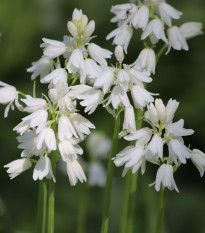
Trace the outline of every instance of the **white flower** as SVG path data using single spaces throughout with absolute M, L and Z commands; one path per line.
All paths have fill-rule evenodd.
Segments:
M 119 63 L 122 63 L 124 59 L 124 55 L 122 46 L 118 45 L 115 47 L 115 49 L 114 53 L 116 58 Z
M 126 54 L 127 52 L 127 48 L 128 46 L 133 33 L 133 28 L 132 30 L 131 26 L 127 25 L 123 25 L 121 26 L 110 33 L 108 35 L 106 38 L 108 40 L 112 38 L 113 36 L 114 38 L 113 43 L 117 45 L 121 45 L 123 48 Z
M 138 85 L 136 85 L 131 88 L 131 92 L 132 98 L 134 102 L 135 108 L 140 109 L 142 110 L 145 106 L 151 102 L 155 101 L 154 100 L 154 98 L 152 96 L 153 94 L 149 92 L 145 89 L 142 87 Z
M 140 67 L 140 68 L 145 69 L 154 74 L 155 74 L 156 60 L 156 58 L 154 50 L 152 49 L 151 49 L 146 48 L 142 50 L 139 55 L 135 63 Z
M 62 42 L 54 40 L 43 38 L 44 44 L 43 42 L 40 46 L 41 48 L 45 48 L 43 50 L 44 55 L 52 59 L 53 58 L 55 58 L 61 55 L 66 52 L 66 45 Z
M 94 112 L 98 105 L 102 102 L 103 96 L 103 95 L 102 91 L 98 90 L 96 90 L 93 88 L 92 90 L 85 92 L 82 94 L 77 96 L 77 99 L 84 100 L 80 102 L 80 105 L 84 107 L 85 107 L 85 112 L 89 112 L 87 113 L 90 114 Z
M 166 108 L 162 100 L 160 99 L 155 99 L 155 107 L 157 111 L 158 115 L 158 120 L 162 121 L 160 122 L 165 122 L 166 120 Z
M 132 132 L 136 130 L 135 115 L 133 107 L 131 105 L 127 107 L 125 107 L 124 114 L 124 118 L 123 129 L 125 129 L 129 132 Z
M 84 38 L 86 39 L 90 37 L 94 31 L 95 29 L 95 24 L 94 20 L 91 20 L 88 24 L 84 32 Z
M 178 193 L 179 191 L 174 180 L 173 173 L 173 169 L 172 165 L 164 164 L 162 164 L 159 168 L 157 172 L 156 179 L 154 183 L 152 184 L 150 184 L 150 186 L 155 185 L 155 190 L 158 191 L 160 190 L 161 184 L 163 189 L 166 188 L 170 189 L 168 190 L 172 190 L 175 189 Z
M 96 185 L 102 187 L 104 187 L 106 182 L 106 172 L 103 166 L 98 162 L 93 162 L 95 163 L 91 163 L 88 170 L 88 183 L 90 186 L 94 186 Z
M 102 69 L 94 60 L 93 60 L 89 58 L 85 60 L 85 65 L 87 73 L 87 77 L 92 84 L 95 80 L 99 72 L 100 73 Z
M 61 140 L 62 141 L 67 139 L 68 140 L 73 137 L 74 135 L 77 139 L 78 137 L 75 131 L 74 127 L 71 122 L 69 118 L 70 117 L 65 116 L 61 116 L 59 119 L 58 126 L 58 136 L 59 140 Z
M 126 91 L 127 91 L 129 82 L 130 80 L 130 75 L 123 69 L 119 70 L 119 71 L 117 75 L 117 84 L 118 84 Z
M 38 179 L 41 180 L 45 177 L 49 179 L 52 178 L 54 182 L 56 182 L 52 169 L 51 163 L 50 159 L 46 156 L 41 156 L 36 165 L 34 169 L 33 175 L 33 179 L 36 180 Z
M 180 30 L 185 38 L 185 39 L 189 39 L 196 36 L 203 34 L 202 29 L 202 23 L 192 22 L 188 22 L 183 24 L 179 27 L 180 29 Z
M 69 96 L 70 97 L 74 99 L 79 95 L 80 95 L 87 92 L 94 90 L 93 87 L 86 85 L 74 85 L 76 86 L 72 86 L 70 87 Z
M 170 99 L 167 104 L 166 107 L 166 119 L 167 125 L 171 120 L 172 122 L 172 120 L 177 109 L 179 104 L 180 103 L 175 100 Z
M 8 104 L 6 108 L 4 113 L 4 117 L 7 117 L 10 107 L 13 111 L 14 108 L 14 103 L 13 105 L 14 101 L 16 106 L 20 111 L 22 108 L 23 107 L 19 104 L 18 99 L 18 92 L 15 87 L 9 85 L 5 83 L 0 81 L 0 86 L 3 86 L 1 87 L 0 88 L 0 104 Z
M 163 2 L 159 4 L 158 9 L 163 22 L 165 22 L 170 28 L 171 24 L 171 18 L 175 19 L 179 19 L 182 14 L 183 13 L 178 11 L 170 5 L 164 2 Z
M 61 156 L 64 161 L 68 161 L 66 160 L 72 161 L 73 159 L 77 159 L 77 154 L 83 155 L 83 151 L 81 147 L 76 144 L 72 144 L 75 142 L 72 143 L 72 140 L 68 141 L 69 140 L 64 140 L 59 142 L 58 146 Z
M 177 166 L 177 158 L 181 163 L 185 164 L 187 159 L 191 158 L 191 150 L 184 145 L 181 141 L 177 139 L 174 139 L 167 143 L 168 144 L 169 154 L 169 158 L 171 163 L 173 161 Z
M 201 176 L 202 177 L 204 173 L 205 167 L 205 154 L 201 151 L 197 149 L 194 149 L 191 154 L 192 155 L 191 159 L 192 161 L 199 171 Z
M 107 102 L 106 106 L 110 104 L 111 102 L 114 109 L 118 109 L 119 103 L 120 105 L 121 101 L 124 106 L 129 106 L 130 104 L 128 97 L 125 90 L 120 86 L 115 86 L 112 91 L 110 97 L 109 95 L 108 104 Z
M 95 129 L 95 127 L 91 122 L 81 115 L 77 113 L 75 113 L 71 115 L 70 120 L 72 123 L 77 133 L 81 139 L 84 139 L 84 134 L 88 135 L 90 134 L 90 130 L 89 128 Z
M 131 20 L 131 22 L 136 29 L 141 28 L 144 32 L 144 30 L 147 25 L 149 18 L 149 10 L 147 6 L 141 6 L 139 10 L 137 11 L 135 11 L 135 13 Z
M 10 179 L 12 179 L 19 175 L 26 170 L 28 170 L 32 165 L 32 164 L 29 159 L 25 158 L 21 159 L 18 159 L 13 161 L 6 165 L 4 165 L 5 168 L 9 168 L 7 169 L 7 173 L 9 174 Z
M 101 48 L 101 47 L 93 43 L 90 43 L 88 46 L 88 50 L 89 54 L 91 57 L 93 59 L 99 63 L 99 64 L 103 66 L 107 66 L 107 60 L 106 62 L 105 58 L 111 58 L 112 52 L 109 51 L 109 50 Z
M 33 155 L 40 156 L 44 155 L 44 154 L 46 150 L 46 145 L 43 146 L 39 149 L 37 149 L 37 138 L 38 136 L 36 132 L 36 129 L 34 129 L 26 132 L 22 135 L 17 137 L 18 142 L 20 143 L 18 147 L 18 148 L 23 149 L 22 154 L 21 152 L 21 157 L 27 157 L 29 158 L 33 156 Z
M 28 106 L 23 109 L 27 112 L 34 112 L 38 110 L 45 109 L 46 109 L 47 105 L 47 104 L 46 100 L 39 98 L 34 98 L 29 95 L 26 95 L 26 99 L 21 99 L 21 101 L 25 103 Z
M 72 15 L 72 19 L 73 23 L 75 20 L 78 21 L 81 19 L 82 15 L 83 15 L 82 10 L 79 10 L 75 8 Z
M 136 65 L 134 66 L 130 69 L 127 70 L 127 71 L 129 75 L 131 80 L 130 79 L 130 83 L 141 86 L 142 88 L 143 86 L 143 82 L 150 83 L 152 80 L 151 76 L 150 78 L 150 73 L 149 71 L 141 70 L 139 66 Z
M 167 50 L 167 54 L 172 46 L 175 50 L 180 50 L 184 49 L 184 50 L 188 51 L 188 45 L 184 36 L 183 35 L 183 34 L 177 26 L 172 26 L 174 27 L 170 27 L 167 32 L 168 33 L 169 47 L 168 52 Z
M 16 131 L 22 135 L 22 134 L 30 128 L 38 127 L 36 133 L 38 133 L 44 128 L 45 128 L 48 116 L 48 112 L 45 110 L 38 110 L 34 112 L 33 113 L 26 117 L 22 118 L 22 122 L 17 125 L 13 130 Z
M 43 129 L 40 133 L 37 138 L 37 149 L 40 149 L 46 145 L 48 149 L 49 152 L 53 150 L 56 150 L 57 149 L 56 140 L 54 132 L 51 128 L 46 127 L 46 128 Z
M 36 77 L 40 75 L 40 78 L 42 78 L 48 74 L 52 69 L 53 71 L 53 64 L 51 60 L 52 59 L 50 59 L 46 57 L 42 57 L 42 58 L 35 62 L 33 62 L 31 67 L 27 69 L 27 72 L 33 73 L 31 77 L 31 78 L 33 81 Z
M 73 22 L 69 21 L 68 20 L 67 26 L 68 30 L 73 37 L 77 39 L 79 36 L 78 31 L 76 27 Z
M 77 160 L 75 159 L 74 159 L 70 161 L 68 159 L 67 162 L 67 172 L 69 179 L 71 185 L 74 186 L 75 186 L 78 180 L 83 183 L 83 182 L 87 180 L 86 179 L 84 172 L 81 166 Z
M 145 29 L 141 36 L 142 41 L 143 40 L 145 39 L 150 35 L 154 36 L 157 40 L 162 39 L 165 43 L 169 43 L 168 42 L 165 35 L 162 22 L 158 19 L 154 19 L 152 20 L 151 20 Z M 153 44 L 153 41 L 152 42 Z
M 52 83 L 54 86 L 58 84 L 62 84 L 67 83 L 67 73 L 63 68 L 59 68 L 54 70 L 49 74 L 45 76 L 45 77 L 40 80 L 41 83 Z

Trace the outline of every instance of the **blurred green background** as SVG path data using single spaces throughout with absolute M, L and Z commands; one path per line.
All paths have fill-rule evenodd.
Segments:
M 38 60 L 43 53 L 39 47 L 43 37 L 60 40 L 68 33 L 66 25 L 68 20 L 71 19 L 74 8 L 82 9 L 89 19 L 94 19 L 96 23 L 95 38 L 93 42 L 107 48 L 112 49 L 111 41 L 106 41 L 105 36 L 117 26 L 108 22 L 112 16 L 109 11 L 112 5 L 126 2 L 119 0 L 74 0 L 0 0 L 0 31 L 2 35 L 0 45 L 0 80 L 10 84 L 27 93 L 31 93 L 32 87 L 30 76 L 26 71 L 33 61 Z M 189 52 L 171 50 L 169 54 L 161 59 L 156 71 L 153 83 L 148 87 L 151 92 L 160 93 L 161 97 L 166 103 L 170 97 L 181 103 L 174 120 L 185 119 L 185 128 L 191 128 L 195 130 L 195 134 L 185 139 L 186 144 L 190 144 L 192 149 L 197 148 L 205 152 L 205 37 L 202 35 L 188 41 L 189 47 Z M 8 120 L 3 118 L 4 107 L 1 106 L 0 143 L 1 148 L 0 177 L 1 181 L 0 196 L 0 233 L 26 233 L 34 232 L 36 217 L 37 196 L 38 184 L 32 180 L 32 168 L 15 179 L 10 181 L 3 166 L 13 160 L 19 158 L 20 152 L 17 148 L 16 134 L 12 130 L 19 122 L 23 115 L 17 112 L 10 112 Z M 165 215 L 165 233 L 205 233 L 205 180 L 199 176 L 199 171 L 189 162 L 175 173 L 175 177 L 180 193 L 168 192 Z M 75 187 L 70 186 L 67 176 L 58 171 L 56 190 L 56 212 L 55 233 L 77 233 L 78 218 L 83 209 L 82 202 L 86 202 L 85 232 L 96 233 L 100 232 L 101 216 L 104 190 L 98 187 L 87 189 L 86 185 L 79 184 Z M 148 164 L 147 171 L 144 176 L 139 175 L 139 191 L 136 196 L 137 205 L 136 216 L 136 227 L 135 232 L 142 233 L 149 233 L 153 232 L 158 209 L 158 202 L 159 194 L 147 186 L 155 180 L 156 167 Z M 125 178 L 121 178 L 122 167 L 115 170 L 111 206 L 110 233 L 118 233 L 120 229 Z M 177 23 L 181 24 L 188 21 L 202 22 L 205 26 L 205 0 L 186 0 L 176 1 L 172 0 L 168 2 L 178 10 L 183 11 L 183 15 Z M 95 124 L 97 129 L 111 137 L 113 130 L 113 120 L 102 108 L 90 116 L 90 120 Z M 139 42 L 139 33 L 135 33 L 128 50 L 127 63 L 134 62 L 143 44 Z M 120 143 L 119 151 L 124 145 Z M 85 157 L 90 153 L 85 151 Z

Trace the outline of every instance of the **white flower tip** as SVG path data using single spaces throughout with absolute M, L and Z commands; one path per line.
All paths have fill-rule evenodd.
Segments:
M 124 59 L 124 55 L 122 46 L 119 45 L 115 47 L 115 52 L 114 50 L 115 56 L 116 58 L 119 63 L 123 63 L 122 62 Z

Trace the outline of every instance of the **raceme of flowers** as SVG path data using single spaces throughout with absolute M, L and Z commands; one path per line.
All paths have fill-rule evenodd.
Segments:
M 80 10 L 75 9 L 72 16 L 72 21 L 68 21 L 67 28 L 72 36 L 64 36 L 63 42 L 44 38 L 40 47 L 43 49 L 43 56 L 37 61 L 32 63 L 31 67 L 27 70 L 31 75 L 31 79 L 35 80 L 39 75 L 41 84 L 48 84 L 48 95 L 43 94 L 41 99 L 24 94 L 13 87 L 1 82 L 0 95 L 0 103 L 7 105 L 4 116 L 7 117 L 9 109 L 14 107 L 14 103 L 19 110 L 28 113 L 13 130 L 21 135 L 17 137 L 19 148 L 23 150 L 20 158 L 6 165 L 10 177 L 14 178 L 35 164 L 33 175 L 34 180 L 46 178 L 56 180 L 52 167 L 59 160 L 66 162 L 67 172 L 71 185 L 75 185 L 79 179 L 80 183 L 87 180 L 79 161 L 84 151 L 78 144 L 86 138 L 95 127 L 92 123 L 78 112 L 78 101 L 84 109 L 85 113 L 92 114 L 101 103 L 110 114 L 116 117 L 124 110 L 124 118 L 122 134 L 129 134 L 124 138 L 129 141 L 137 140 L 136 145 L 128 147 L 117 155 L 113 162 L 118 166 L 125 164 L 123 175 L 131 168 L 133 173 L 141 167 L 143 173 L 145 169 L 145 162 L 147 161 L 161 165 L 158 171 L 154 189 L 158 191 L 162 182 L 163 187 L 178 190 L 173 178 L 173 172 L 178 168 L 180 163 L 184 163 L 190 157 L 203 176 L 205 155 L 196 149 L 191 152 L 183 143 L 182 137 L 192 134 L 193 130 L 184 130 L 183 125 L 183 120 L 172 124 L 172 120 L 178 104 L 176 101 L 170 100 L 166 108 L 160 99 L 155 99 L 155 107 L 153 103 L 155 94 L 148 92 L 145 88 L 145 84 L 152 82 L 151 73 L 155 73 L 156 57 L 153 48 L 143 48 L 134 64 L 127 64 L 123 63 L 133 28 L 142 28 L 143 32 L 142 38 L 145 39 L 149 35 L 152 42 L 157 39 L 162 39 L 166 43 L 170 43 L 170 37 L 167 41 L 163 28 L 164 23 L 171 27 L 171 19 L 178 19 L 182 14 L 164 2 L 154 1 L 137 6 L 133 4 L 126 4 L 114 6 L 111 11 L 116 15 L 111 22 L 118 22 L 118 28 L 110 34 L 107 38 L 115 37 L 113 42 L 118 45 L 115 47 L 114 54 L 117 61 L 116 66 L 108 65 L 107 59 L 111 58 L 113 53 L 92 42 L 95 23 L 92 19 L 89 23 L 87 16 Z M 183 25 L 176 30 L 186 31 L 187 39 L 201 33 L 201 23 L 191 23 Z M 148 110 L 143 118 L 152 126 L 136 130 L 135 108 L 143 110 L 146 106 Z M 169 150 L 169 156 L 163 155 L 163 147 L 167 143 Z M 24 98 L 20 99 L 23 105 L 19 104 L 18 99 L 19 94 Z M 155 16 L 159 13 L 160 19 Z

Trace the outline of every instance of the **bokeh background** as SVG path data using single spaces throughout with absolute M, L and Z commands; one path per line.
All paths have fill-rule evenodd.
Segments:
M 0 32 L 2 33 L 0 45 L 0 80 L 10 84 L 27 93 L 32 93 L 32 84 L 30 80 L 30 74 L 25 71 L 31 66 L 31 62 L 38 60 L 43 53 L 39 47 L 43 37 L 62 41 L 62 36 L 68 34 L 66 25 L 68 20 L 72 18 L 72 12 L 74 8 L 82 9 L 89 19 L 94 19 L 96 23 L 95 37 L 94 42 L 106 48 L 113 49 L 111 42 L 105 40 L 106 35 L 117 26 L 108 22 L 112 16 L 109 11 L 112 5 L 126 2 L 119 0 L 40 0 L 0 0 Z M 181 103 L 174 120 L 185 119 L 185 127 L 195 129 L 195 134 L 186 138 L 186 144 L 190 143 L 191 147 L 205 151 L 205 37 L 202 35 L 188 41 L 190 52 L 172 50 L 167 56 L 163 56 L 157 68 L 153 83 L 148 87 L 151 92 L 160 93 L 161 98 L 166 102 L 171 98 L 175 99 Z M 17 148 L 16 134 L 12 130 L 19 122 L 22 117 L 22 113 L 10 112 L 9 118 L 3 119 L 4 106 L 0 106 L 0 149 L 1 153 L 0 166 L 0 233 L 34 233 L 36 217 L 38 183 L 33 181 L 31 169 L 15 179 L 10 181 L 3 166 L 9 162 L 19 157 L 21 151 Z M 56 212 L 55 233 L 95 233 L 100 232 L 101 217 L 104 189 L 97 187 L 88 188 L 87 185 L 78 184 L 75 188 L 70 186 L 67 176 L 58 170 L 56 189 Z M 175 177 L 180 193 L 168 192 L 165 215 L 165 227 L 164 232 L 171 233 L 205 233 L 205 178 L 200 178 L 198 170 L 189 162 L 176 172 Z M 159 194 L 147 186 L 155 180 L 156 166 L 148 166 L 144 177 L 139 174 L 138 192 L 136 196 L 137 206 L 135 216 L 136 227 L 135 232 L 142 233 L 149 233 L 153 232 L 158 209 Z M 125 178 L 121 178 L 122 167 L 115 170 L 111 204 L 110 233 L 120 233 Z M 189 21 L 202 22 L 205 26 L 205 0 L 184 0 L 178 1 L 170 0 L 169 3 L 179 10 L 183 12 L 183 17 L 176 23 L 180 24 Z M 113 120 L 102 108 L 90 116 L 90 120 L 95 124 L 97 129 L 111 138 L 113 130 Z M 142 46 L 139 40 L 139 33 L 135 33 L 128 50 L 127 64 L 135 60 Z M 79 220 L 84 215 L 84 231 L 78 229 Z M 85 147 L 85 156 L 89 157 L 89 152 Z M 41 87 L 37 86 L 38 93 L 41 94 Z M 119 150 L 124 146 L 121 141 Z M 103 165 L 107 165 L 106 159 Z

